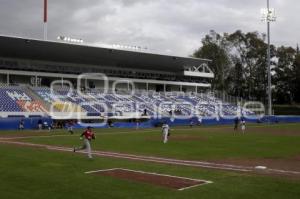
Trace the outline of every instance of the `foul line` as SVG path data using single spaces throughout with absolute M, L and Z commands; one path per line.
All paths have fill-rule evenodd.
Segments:
M 237 165 L 223 164 L 199 161 L 191 161 L 165 158 L 146 156 L 142 156 L 118 153 L 98 151 L 94 151 L 92 154 L 97 156 L 117 158 L 123 159 L 140 161 L 167 164 L 184 166 L 197 167 L 211 169 L 226 170 L 230 171 L 247 172 L 254 172 L 258 170 L 253 167 L 241 166 Z M 73 148 L 55 146 L 40 144 L 36 144 L 17 141 L 0 140 L 0 143 L 5 144 L 12 144 L 16 145 L 34 147 L 45 148 L 49 150 L 69 152 L 73 152 Z M 291 174 L 300 175 L 300 172 L 296 171 L 269 169 L 263 170 L 270 173 L 285 174 Z M 80 151 L 76 153 L 86 154 L 86 151 Z
M 94 155 L 106 157 L 119 158 L 124 159 L 141 161 L 158 163 L 175 165 L 188 166 L 204 168 L 212 169 L 227 170 L 231 171 L 248 172 L 253 171 L 250 169 L 238 166 L 233 167 L 220 164 L 197 162 L 190 161 L 186 162 L 182 160 L 170 159 L 152 157 L 142 156 L 130 155 L 126 154 L 116 153 L 97 151 L 95 151 L 91 153 Z M 39 144 L 35 144 L 17 141 L 10 141 L 0 140 L 0 143 L 7 144 L 12 144 L 24 146 L 34 147 L 45 148 L 49 150 L 61 151 L 68 152 L 73 152 L 73 149 L 71 148 L 55 146 Z M 86 154 L 86 152 L 84 151 L 79 151 L 76 153 Z
M 246 167 L 238 166 L 228 167 L 224 164 L 225 165 L 205 162 L 194 162 L 186 163 L 186 162 L 182 160 L 170 159 L 158 158 L 154 157 L 140 156 L 121 154 L 107 152 L 95 151 L 91 154 L 99 156 L 117 158 L 124 159 L 141 161 L 158 163 L 167 164 L 196 167 L 212 169 L 225 170 L 243 172 L 249 172 L 254 170 L 252 169 L 247 169 Z M 73 151 L 71 148 L 57 147 L 47 146 L 46 148 L 50 150 L 65 151 L 69 151 L 67 152 Z M 88 152 L 81 151 L 76 152 L 79 153 L 85 154 Z

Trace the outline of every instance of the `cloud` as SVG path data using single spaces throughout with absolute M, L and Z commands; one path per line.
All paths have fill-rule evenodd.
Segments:
M 142 0 L 52 0 L 48 0 L 49 4 L 49 39 L 55 40 L 58 35 L 64 35 L 82 39 L 91 44 L 97 44 L 101 43 L 146 46 L 154 52 L 172 54 L 186 56 L 190 54 L 201 45 L 201 40 L 212 28 L 218 32 L 232 32 L 238 29 L 245 31 L 255 31 L 266 32 L 266 25 L 260 21 L 260 8 L 265 7 L 265 1 L 257 0 L 248 1 L 234 0 L 216 0 L 212 1 L 202 0 Z M 25 37 L 42 38 L 43 32 L 42 18 L 43 14 L 43 0 L 28 0 L 24 1 L 12 0 L 0 0 L 0 34 L 21 36 Z M 295 0 L 271 0 L 272 6 L 276 8 L 278 16 L 278 21 L 272 25 L 272 42 L 278 45 L 290 45 L 295 46 L 297 42 L 300 24 L 296 19 L 300 17 L 296 9 L 300 7 L 300 2 Z M 291 23 L 292 19 L 296 22 Z

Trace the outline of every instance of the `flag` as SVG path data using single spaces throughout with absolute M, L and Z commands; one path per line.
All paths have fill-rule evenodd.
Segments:
M 48 1 L 46 0 L 44 0 L 44 23 L 47 23 L 48 17 L 48 12 L 47 14 L 48 10 Z

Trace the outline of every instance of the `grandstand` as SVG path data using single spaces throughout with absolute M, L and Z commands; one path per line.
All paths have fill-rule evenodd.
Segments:
M 132 119 L 143 119 L 143 121 L 155 120 L 165 118 L 185 119 L 187 123 L 194 118 L 215 118 L 220 119 L 225 116 L 233 116 L 254 113 L 230 103 L 224 103 L 211 92 L 211 81 L 215 77 L 209 66 L 210 60 L 187 57 L 181 57 L 140 52 L 79 45 L 59 42 L 43 41 L 32 39 L 0 36 L 0 108 L 1 112 L 0 117 L 9 118 L 18 122 L 20 117 L 29 118 L 44 118 L 52 120 L 77 120 L 78 118 L 91 121 L 109 119 L 124 121 L 132 121 Z M 36 124 L 32 122 L 32 127 Z

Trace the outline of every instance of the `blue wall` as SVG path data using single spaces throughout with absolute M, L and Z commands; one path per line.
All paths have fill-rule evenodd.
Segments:
M 19 123 L 22 118 L 24 121 L 24 128 L 27 129 L 37 129 L 38 125 L 38 120 L 41 119 L 42 119 L 43 123 L 45 121 L 47 121 L 49 125 L 50 124 L 52 123 L 52 119 L 50 118 L 33 117 L 29 118 L 17 117 L 11 117 L 7 118 L 0 118 L 0 130 L 14 130 L 19 128 Z
M 266 116 L 260 119 L 255 118 L 251 119 L 246 119 L 244 120 L 248 123 L 300 123 L 300 116 Z M 167 123 L 173 126 L 177 126 L 188 125 L 193 121 L 193 124 L 200 124 L 200 123 L 197 118 L 187 119 L 183 120 L 175 119 L 175 121 L 171 121 L 168 117 L 164 119 L 158 120 L 152 120 L 154 126 L 155 125 L 164 121 L 167 121 Z M 201 125 L 225 125 L 232 124 L 234 123 L 234 119 L 228 119 L 220 118 L 219 120 L 215 119 L 202 119 Z
M 169 118 L 164 118 L 160 119 L 152 119 L 148 121 L 140 123 L 139 126 L 141 128 L 151 128 L 156 126 L 160 126 L 163 122 L 167 122 L 170 126 L 180 126 L 189 125 L 192 119 L 194 125 L 199 124 L 199 123 L 197 118 L 187 119 L 178 119 L 172 120 Z M 300 123 L 300 116 L 267 116 L 259 120 L 257 119 L 245 119 L 249 123 Z M 8 118 L 0 118 L 0 130 L 13 130 L 18 129 L 21 118 L 19 117 L 10 117 Z M 43 122 L 46 121 L 51 124 L 53 119 L 49 118 L 31 117 L 33 118 L 23 118 L 25 123 L 25 129 L 37 129 L 37 124 L 39 119 L 42 119 Z M 221 118 L 220 120 L 212 119 L 203 119 L 201 125 L 220 125 L 233 124 L 233 119 L 225 119 Z M 114 128 L 136 128 L 136 122 L 131 123 L 125 122 L 113 122 Z M 86 127 L 79 124 L 75 124 L 74 128 L 83 128 Z M 100 126 L 102 125 L 95 126 L 95 128 L 108 128 L 108 125 Z

